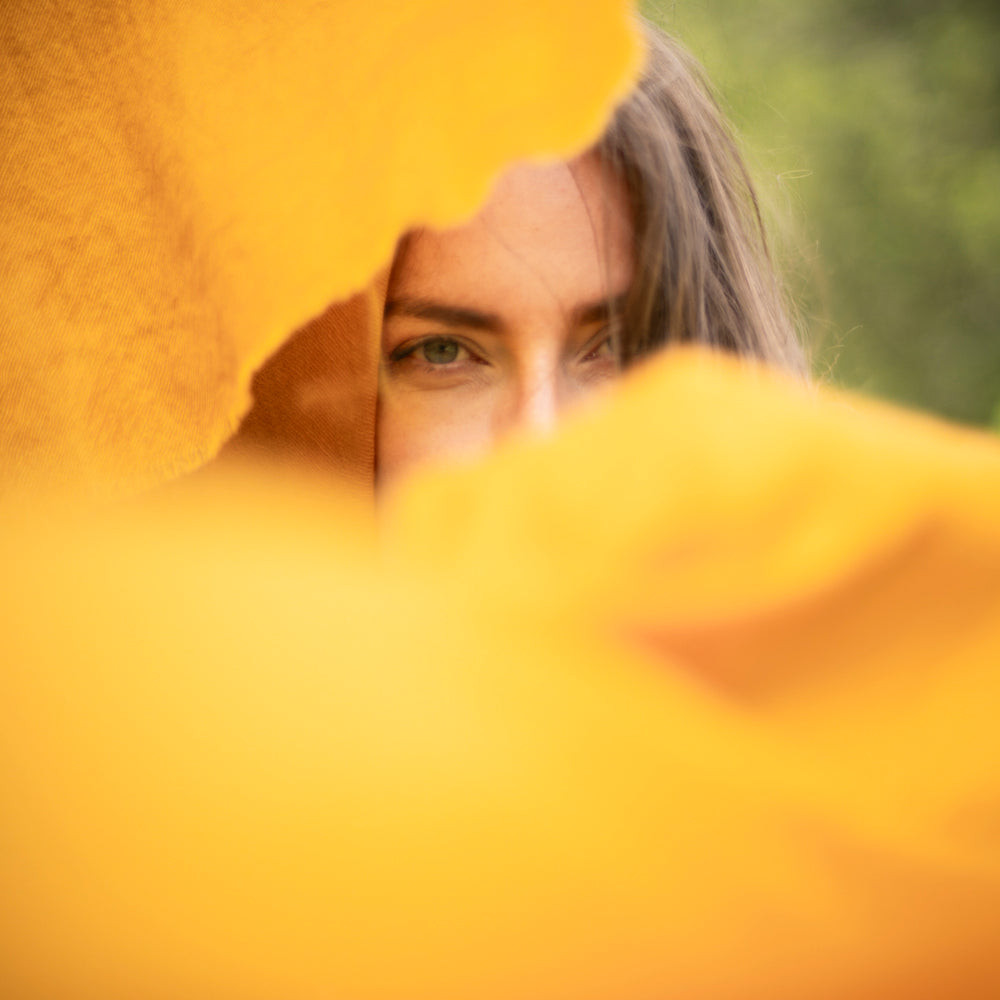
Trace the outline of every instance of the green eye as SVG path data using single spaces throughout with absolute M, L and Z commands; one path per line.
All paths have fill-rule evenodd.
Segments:
M 460 346 L 456 341 L 442 338 L 427 341 L 420 345 L 420 351 L 424 359 L 433 365 L 446 365 L 454 362 L 458 357 Z

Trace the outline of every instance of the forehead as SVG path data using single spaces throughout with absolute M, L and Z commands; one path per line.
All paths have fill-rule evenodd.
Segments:
M 440 298 L 450 303 L 508 311 L 520 307 L 551 305 L 565 308 L 618 293 L 628 287 L 632 272 L 631 227 L 626 193 L 620 181 L 604 169 L 595 154 L 590 153 L 570 161 L 543 165 L 516 165 L 500 177 L 483 209 L 465 224 L 444 230 L 421 230 L 411 234 L 402 247 L 391 277 L 390 297 L 413 296 Z

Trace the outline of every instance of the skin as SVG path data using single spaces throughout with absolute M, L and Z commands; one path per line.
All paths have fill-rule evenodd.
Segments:
M 378 482 L 382 488 L 426 461 L 478 457 L 514 431 L 548 434 L 562 413 L 618 377 L 608 303 L 626 292 L 634 272 L 626 191 L 618 181 L 603 175 L 596 156 L 590 153 L 564 164 L 515 166 L 501 177 L 484 209 L 466 224 L 445 230 L 419 230 L 402 243 L 390 278 L 383 326 L 377 433 Z

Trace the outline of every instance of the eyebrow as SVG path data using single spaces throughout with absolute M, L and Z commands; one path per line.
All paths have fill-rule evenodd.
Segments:
M 384 317 L 405 316 L 432 321 L 446 326 L 480 330 L 500 334 L 504 329 L 504 323 L 499 315 L 421 298 L 398 298 L 387 301 L 384 308 Z M 582 326 L 608 322 L 613 317 L 622 313 L 628 290 L 614 296 L 575 306 L 570 315 L 574 326 Z
M 613 318 L 622 314 L 628 294 L 628 289 L 615 295 L 592 302 L 579 305 L 572 312 L 573 323 L 577 326 L 584 326 L 594 324 L 605 324 Z
M 384 318 L 396 315 L 402 315 L 431 321 L 453 327 L 460 327 L 498 333 L 503 331 L 503 323 L 498 315 L 424 299 L 402 298 L 387 301 L 384 310 Z

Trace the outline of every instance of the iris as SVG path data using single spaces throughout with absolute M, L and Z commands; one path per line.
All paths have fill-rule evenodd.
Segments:
M 457 359 L 459 351 L 459 344 L 454 340 L 442 338 L 436 338 L 424 342 L 420 348 L 424 359 L 432 364 L 443 365 L 452 363 Z

